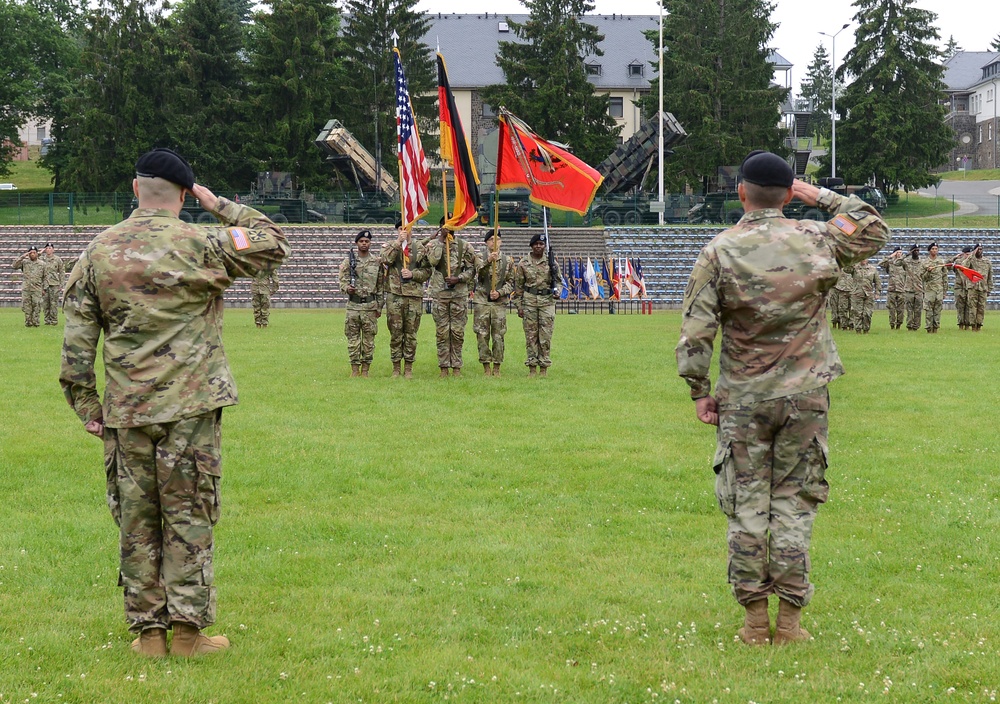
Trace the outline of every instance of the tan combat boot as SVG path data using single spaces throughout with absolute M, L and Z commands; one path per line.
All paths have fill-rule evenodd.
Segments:
M 493 363 L 492 375 L 495 377 L 501 377 L 501 363 Z
M 449 368 L 445 367 L 440 367 L 440 378 L 447 378 L 449 375 Z
M 215 636 L 209 637 L 202 634 L 198 628 L 186 623 L 173 622 L 173 636 L 169 654 L 182 657 L 193 657 L 217 653 L 229 649 L 230 641 L 224 636 Z
M 361 376 L 367 378 L 369 375 L 369 369 L 370 365 L 366 363 L 365 363 L 361 365 Z
M 145 657 L 156 658 L 166 657 L 167 653 L 167 644 L 166 629 L 162 628 L 151 628 L 141 632 L 140 636 L 131 642 L 131 647 L 132 651 Z
M 752 645 L 767 645 L 770 641 L 770 623 L 768 613 L 768 602 L 766 598 L 745 604 L 746 613 L 744 626 L 738 630 L 739 638 L 745 643 Z
M 360 365 L 356 364 L 351 364 L 351 370 L 352 368 L 351 377 L 359 377 L 360 375 Z
M 485 362 L 484 364 L 483 362 L 484 374 L 486 376 L 492 376 L 492 371 L 491 364 L 487 362 Z
M 537 368 L 534 366 L 529 366 L 529 377 L 538 375 L 537 374 Z
M 452 368 L 452 376 L 457 377 L 461 377 L 462 373 L 461 368 L 455 367 L 456 368 Z
M 794 642 L 811 640 L 811 636 L 805 629 L 800 626 L 801 607 L 797 607 L 782 599 L 779 603 L 779 609 L 776 621 L 776 629 L 773 642 L 775 646 Z
M 392 377 L 399 377 L 401 374 L 401 361 L 394 361 L 393 366 Z
M 406 361 L 404 364 L 404 378 L 408 378 L 408 379 L 412 378 L 412 362 Z
M 539 366 L 539 376 L 543 376 L 541 377 L 547 376 L 547 367 L 543 366 Z

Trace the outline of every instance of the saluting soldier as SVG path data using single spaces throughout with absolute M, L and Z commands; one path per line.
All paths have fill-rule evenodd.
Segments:
M 526 365 L 529 370 L 529 376 L 545 376 L 552 362 L 550 356 L 555 317 L 555 303 L 554 288 L 560 283 L 546 256 L 546 242 L 543 235 L 535 234 L 530 241 L 530 254 L 519 261 L 515 275 L 515 288 L 514 297 L 516 301 L 518 316 L 522 318 L 526 347 Z
M 906 313 L 906 328 L 911 331 L 920 330 L 923 302 L 923 265 L 919 258 L 919 248 L 917 244 L 913 244 L 910 248 L 909 257 L 901 257 L 891 262 L 891 265 L 901 268 L 904 273 L 904 306 Z
M 255 323 L 257 328 L 264 328 L 268 327 L 271 296 L 279 290 L 280 284 L 280 277 L 278 271 L 262 271 L 251 280 L 251 300 Z
M 514 288 L 515 266 L 512 258 L 501 251 L 501 237 L 499 231 L 495 234 L 491 231 L 484 236 L 485 250 L 481 253 L 477 253 L 475 261 L 476 275 L 476 286 L 473 299 L 474 313 L 473 327 L 477 337 L 479 357 L 486 376 L 500 376 L 505 350 L 505 336 L 507 329 L 507 307 Z
M 380 258 L 370 254 L 372 233 L 364 229 L 355 236 L 356 254 L 352 250 L 342 262 L 339 269 L 340 290 L 348 296 L 345 319 L 345 334 L 347 338 L 352 377 L 368 377 L 374 351 L 374 343 L 378 328 L 378 322 L 384 302 L 384 269 Z
M 968 322 L 970 329 L 978 332 L 982 329 L 988 296 L 992 289 L 993 281 L 991 261 L 984 256 L 983 246 L 977 242 L 974 248 L 973 255 L 968 261 L 968 267 L 981 274 L 983 278 L 975 283 L 969 282 L 968 287 Z
M 62 259 L 54 253 L 54 246 L 50 243 L 46 243 L 42 254 L 39 259 L 43 262 L 44 270 L 43 293 L 42 305 L 44 313 L 44 320 L 46 325 L 58 325 L 58 313 L 61 296 L 61 292 L 65 277 L 65 265 Z
M 900 329 L 904 320 L 905 303 L 904 296 L 906 272 L 901 266 L 893 266 L 894 262 L 899 260 L 903 255 L 902 249 L 897 245 L 890 255 L 879 262 L 878 266 L 884 270 L 888 276 L 886 303 L 891 329 Z
M 412 370 L 417 344 L 417 336 L 423 311 L 422 302 L 425 282 L 430 278 L 431 269 L 421 251 L 424 246 L 413 243 L 411 232 L 403 229 L 401 220 L 396 220 L 396 239 L 383 246 L 380 257 L 387 269 L 386 296 L 387 325 L 390 336 L 390 354 L 393 367 L 392 377 L 397 377 L 401 374 L 406 378 L 412 378 Z
M 44 265 L 39 259 L 37 247 L 31 246 L 28 251 L 14 260 L 12 264 L 13 269 L 22 271 L 22 311 L 25 315 L 25 327 L 39 327 L 40 312 L 42 308 L 45 274 Z
M 462 353 L 468 313 L 469 285 L 475 275 L 475 253 L 472 246 L 465 240 L 455 235 L 442 218 L 439 234 L 424 248 L 425 256 L 432 270 L 430 291 L 434 299 L 433 317 L 435 321 L 438 361 L 441 377 L 460 376 L 463 364 Z
M 853 282 L 854 290 L 852 294 L 851 307 L 853 318 L 853 327 L 858 334 L 867 334 L 870 330 L 875 301 L 881 290 L 881 280 L 877 270 L 868 260 L 863 260 L 853 266 Z
M 927 333 L 937 333 L 940 326 L 940 317 L 944 298 L 948 288 L 948 273 L 946 260 L 938 256 L 939 248 L 935 241 L 928 245 L 928 258 L 923 261 L 923 271 L 922 275 L 924 292 L 924 307 Z
M 968 290 L 969 282 L 966 276 L 958 271 L 954 271 L 954 277 L 953 294 L 956 312 L 957 324 L 960 330 L 968 330 L 970 327 L 968 323 Z M 968 261 L 972 256 L 973 248 L 970 244 L 964 247 L 961 252 L 950 259 L 952 264 L 968 267 Z

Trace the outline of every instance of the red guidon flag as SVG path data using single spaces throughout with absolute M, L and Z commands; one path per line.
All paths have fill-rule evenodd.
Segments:
M 444 57 L 438 52 L 437 58 L 439 93 L 440 135 L 440 152 L 442 160 L 452 166 L 454 171 L 455 197 L 451 216 L 446 220 L 445 227 L 456 232 L 477 217 L 480 200 L 478 175 L 476 171 L 469 144 L 463 130 L 459 114 L 450 87 Z M 444 205 L 448 213 L 448 203 Z
M 956 270 L 961 272 L 964 276 L 968 278 L 971 283 L 977 283 L 985 278 L 984 275 L 976 270 L 956 264 L 952 267 Z
M 560 210 L 566 210 L 585 215 L 603 179 L 600 173 L 562 147 L 538 137 L 525 123 L 501 107 L 498 120 L 500 127 L 496 183 L 498 189 L 526 188 L 531 191 L 530 200 L 538 204 Z

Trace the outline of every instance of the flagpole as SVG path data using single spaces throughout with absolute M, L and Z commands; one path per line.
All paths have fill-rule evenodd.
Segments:
M 664 177 L 663 172 L 664 150 L 663 119 L 663 6 L 664 0 L 659 0 L 659 75 L 658 79 L 659 97 L 658 130 L 658 197 L 659 201 L 658 224 L 662 227 L 665 223 L 664 200 Z

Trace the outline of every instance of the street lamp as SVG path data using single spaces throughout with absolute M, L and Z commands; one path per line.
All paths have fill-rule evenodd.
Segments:
M 830 34 L 820 31 L 819 34 L 832 38 L 831 77 L 831 177 L 836 177 L 836 61 L 835 40 L 837 35 L 849 27 L 849 23 L 845 23 L 837 32 Z

